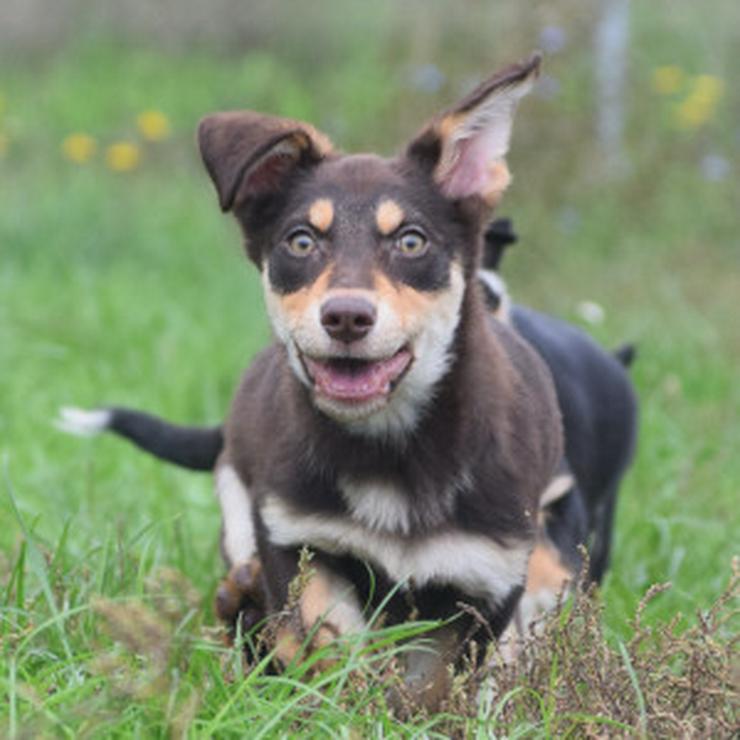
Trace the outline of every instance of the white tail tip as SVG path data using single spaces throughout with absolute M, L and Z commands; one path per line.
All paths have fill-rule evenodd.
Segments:
M 106 409 L 86 410 L 74 407 L 62 407 L 59 411 L 59 417 L 54 420 L 54 425 L 62 431 L 79 436 L 92 436 L 100 433 L 109 428 L 112 417 L 112 412 Z

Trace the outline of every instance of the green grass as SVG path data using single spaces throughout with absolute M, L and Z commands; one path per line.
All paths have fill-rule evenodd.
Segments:
M 279 54 L 277 43 L 231 57 L 204 49 L 184 54 L 89 41 L 52 56 L 0 60 L 0 130 L 10 143 L 0 162 L 0 600 L 0 734 L 17 735 L 278 735 L 288 732 L 379 737 L 457 731 L 484 737 L 503 710 L 501 695 L 481 704 L 481 720 L 418 716 L 404 723 L 388 716 L 377 676 L 388 654 L 371 659 L 357 643 L 346 645 L 337 669 L 311 677 L 304 666 L 281 676 L 251 672 L 213 635 L 212 595 L 223 569 L 218 554 L 218 514 L 209 479 L 161 465 L 113 439 L 82 441 L 59 434 L 50 423 L 60 405 L 111 402 L 149 409 L 177 421 L 206 422 L 221 420 L 240 372 L 269 337 L 257 277 L 242 256 L 236 227 L 219 214 L 212 190 L 197 160 L 192 134 L 199 117 L 210 110 L 245 106 L 313 120 L 347 147 L 393 149 L 414 131 L 424 116 L 450 101 L 464 80 L 504 60 L 479 30 L 470 28 L 470 48 L 459 49 L 460 20 L 438 38 L 438 64 L 452 76 L 436 96 L 407 88 L 407 63 L 427 60 L 419 47 L 399 44 L 410 23 L 386 8 L 377 22 L 384 35 L 363 37 L 351 23 L 345 37 L 314 58 L 305 39 Z M 602 176 L 591 129 L 593 100 L 583 22 L 572 18 L 572 44 L 547 65 L 562 82 L 562 95 L 522 105 L 510 163 L 516 179 L 502 212 L 514 218 L 522 238 L 504 265 L 516 298 L 579 323 L 577 303 L 594 299 L 605 308 L 605 322 L 589 329 L 606 347 L 637 340 L 640 354 L 633 371 L 641 402 L 640 454 L 621 492 L 612 568 L 603 589 L 604 623 L 614 645 L 633 636 L 630 619 L 644 591 L 656 581 L 673 585 L 648 605 L 645 620 L 658 625 L 681 613 L 684 628 L 723 591 L 737 546 L 740 481 L 740 333 L 736 327 L 740 279 L 737 96 L 730 73 L 738 64 L 737 11 L 727 2 L 710 18 L 685 1 L 673 15 L 647 4 L 634 4 L 627 175 L 616 181 Z M 174 133 L 167 142 L 144 144 L 141 165 L 132 173 L 109 172 L 100 153 L 87 165 L 75 166 L 60 155 L 61 140 L 72 131 L 87 131 L 104 146 L 120 138 L 136 140 L 135 115 L 151 106 L 167 113 Z M 671 105 L 649 87 L 653 68 L 678 63 L 691 74 L 708 72 L 725 78 L 725 91 L 713 120 L 699 131 L 679 131 L 672 122 Z M 519 734 L 550 735 L 557 716 L 544 693 L 538 722 L 522 715 Z M 719 183 L 702 179 L 699 162 L 707 154 L 722 154 L 735 170 Z M 534 44 L 519 18 L 505 42 L 510 56 L 520 55 Z M 146 638 L 125 631 L 128 622 L 139 624 Z

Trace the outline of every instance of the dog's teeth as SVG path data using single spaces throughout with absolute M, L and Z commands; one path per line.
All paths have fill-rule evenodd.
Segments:
M 112 415 L 111 411 L 106 409 L 86 410 L 74 407 L 62 407 L 59 412 L 59 417 L 54 420 L 54 425 L 62 431 L 79 436 L 92 436 L 104 431 L 109 427 Z

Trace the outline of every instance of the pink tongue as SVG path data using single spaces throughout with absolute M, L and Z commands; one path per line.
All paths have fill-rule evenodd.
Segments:
M 390 384 L 403 372 L 412 357 L 408 351 L 402 350 L 391 358 L 371 363 L 351 371 L 347 368 L 306 358 L 306 363 L 314 381 L 316 391 L 322 395 L 342 400 L 365 401 L 377 396 L 387 395 L 390 391 Z

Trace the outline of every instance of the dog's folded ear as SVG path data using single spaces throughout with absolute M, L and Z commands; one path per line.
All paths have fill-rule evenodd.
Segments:
M 514 113 L 519 100 L 530 91 L 539 73 L 541 54 L 535 53 L 527 61 L 507 67 L 484 82 L 455 106 L 433 120 L 409 145 L 407 155 L 430 169 L 437 184 L 445 196 L 454 200 L 477 197 L 490 206 L 495 205 L 511 179 L 504 159 L 508 151 Z
M 284 185 L 285 178 L 302 166 L 307 166 L 324 158 L 332 149 L 330 140 L 307 123 L 246 111 L 211 114 L 200 122 L 198 129 L 198 143 L 205 166 L 215 185 L 222 211 L 228 211 L 238 207 L 251 198 L 277 191 Z

